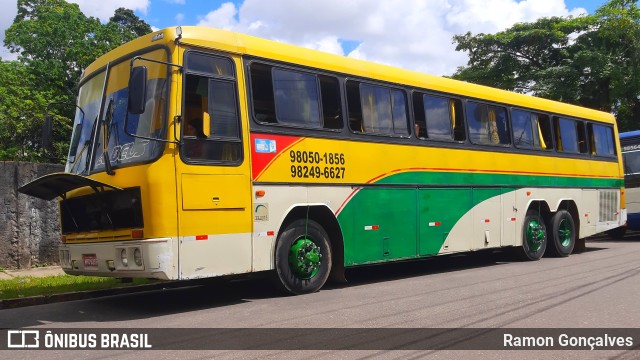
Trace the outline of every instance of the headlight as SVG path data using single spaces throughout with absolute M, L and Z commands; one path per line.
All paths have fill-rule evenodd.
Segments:
M 128 266 L 128 262 L 127 251 L 126 249 L 121 249 L 121 254 L 120 252 L 121 258 L 121 262 L 124 267 Z
M 140 248 L 135 248 L 134 253 L 134 261 L 136 265 L 136 266 L 141 267 L 143 264 L 141 252 Z

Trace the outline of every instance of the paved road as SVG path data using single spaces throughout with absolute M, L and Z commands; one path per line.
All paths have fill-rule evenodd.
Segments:
M 257 328 L 452 328 L 639 328 L 640 319 L 640 236 L 634 234 L 619 242 L 604 238 L 587 242 L 587 252 L 564 258 L 546 258 L 536 262 L 513 261 L 508 253 L 486 253 L 436 258 L 425 261 L 357 269 L 348 272 L 349 284 L 329 287 L 315 294 L 293 297 L 279 295 L 265 279 L 165 290 L 21 308 L 0 311 L 0 328 L 38 327 L 43 328 L 219 328 L 234 327 Z M 640 351 L 452 351 L 343 351 L 327 350 L 323 351 L 248 351 L 188 352 L 166 351 L 83 351 L 75 353 L 67 351 L 11 352 L 11 359 L 66 359 L 70 357 L 136 359 L 183 358 L 309 358 L 399 358 L 403 359 L 434 358 L 512 358 L 527 359 L 550 358 L 599 359 L 603 358 L 631 359 L 640 357 Z M 194 331 L 190 338 L 199 339 Z

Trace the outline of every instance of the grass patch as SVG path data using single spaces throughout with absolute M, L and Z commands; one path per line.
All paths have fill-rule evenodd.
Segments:
M 8 280 L 0 280 L 0 300 L 37 296 L 42 296 L 65 293 L 92 290 L 97 290 L 139 285 L 147 284 L 157 282 L 157 280 L 145 279 L 133 279 L 133 282 L 124 283 L 115 278 L 86 276 L 56 275 L 58 276 L 40 277 L 18 277 Z

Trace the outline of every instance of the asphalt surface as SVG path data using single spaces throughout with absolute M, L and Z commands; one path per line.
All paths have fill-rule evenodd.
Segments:
M 640 236 L 635 235 L 619 241 L 602 238 L 588 241 L 586 252 L 565 258 L 547 258 L 534 262 L 514 261 L 509 253 L 483 253 L 435 258 L 425 261 L 360 268 L 348 271 L 349 284 L 331 285 L 314 294 L 299 296 L 282 296 L 264 279 L 230 282 L 215 282 L 178 288 L 164 289 L 10 309 L 0 311 L 0 328 L 67 329 L 159 329 L 186 328 L 180 343 L 185 349 L 196 348 L 203 340 L 198 329 L 223 328 L 262 329 L 268 328 L 333 329 L 443 328 L 464 329 L 538 328 L 577 331 L 571 329 L 637 329 L 640 322 Z M 416 359 L 420 358 L 571 359 L 640 359 L 640 352 L 636 350 L 515 351 L 509 350 L 456 351 L 452 350 L 400 350 L 386 349 L 339 351 L 329 344 L 326 349 L 301 351 L 269 350 L 241 351 L 160 350 L 142 351 L 7 351 L 12 359 L 65 359 L 69 357 L 134 359 L 183 358 L 245 358 L 249 359 L 276 358 L 381 358 Z M 318 341 L 323 341 L 321 332 Z

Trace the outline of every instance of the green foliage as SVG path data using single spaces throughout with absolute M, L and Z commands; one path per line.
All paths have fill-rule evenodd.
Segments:
M 119 8 L 107 24 L 102 24 L 99 19 L 84 16 L 77 4 L 70 4 L 63 0 L 17 0 L 18 12 L 13 23 L 5 32 L 5 45 L 10 51 L 18 54 L 18 61 L 0 63 L 3 75 L 0 79 L 0 135 L 4 136 L 0 147 L 0 160 L 51 161 L 43 152 L 41 140 L 41 127 L 44 115 L 48 110 L 54 114 L 53 143 L 56 155 L 66 155 L 75 111 L 74 107 L 77 84 L 84 69 L 99 56 L 136 37 L 151 32 L 149 25 L 135 16 L 131 10 Z
M 123 43 L 144 35 L 151 33 L 152 31 L 151 27 L 145 22 L 137 17 L 132 10 L 123 8 L 118 8 L 110 19 L 108 26 L 112 26 L 116 28 Z
M 11 299 L 35 296 L 45 296 L 57 294 L 124 287 L 150 284 L 156 282 L 155 280 L 143 279 L 133 279 L 133 282 L 124 284 L 119 279 L 106 277 L 77 276 L 65 275 L 56 275 L 58 276 L 38 277 L 18 277 L 8 280 L 0 280 L 0 300 Z
M 49 98 L 48 93 L 39 91 L 36 85 L 35 77 L 26 66 L 16 60 L 9 62 L 0 62 L 0 85 L 0 136 L 3 140 L 0 146 L 0 159 L 17 159 L 31 161 L 38 160 L 41 154 L 39 143 L 41 121 Z
M 496 34 L 467 34 L 455 36 L 456 50 L 468 52 L 469 56 L 468 65 L 458 69 L 453 78 L 548 98 L 615 113 L 622 131 L 640 128 L 640 12 L 635 0 L 611 0 L 593 14 L 576 18 L 543 18 L 531 23 L 521 23 Z

